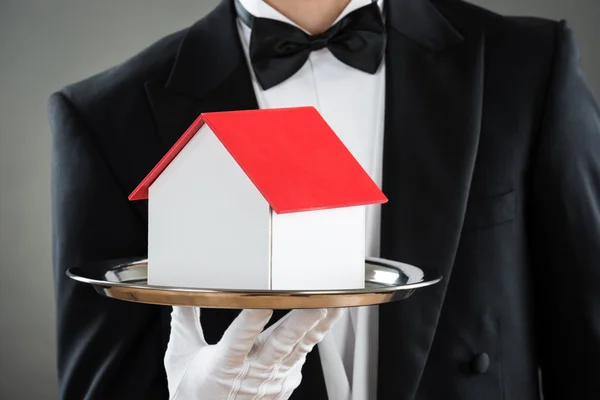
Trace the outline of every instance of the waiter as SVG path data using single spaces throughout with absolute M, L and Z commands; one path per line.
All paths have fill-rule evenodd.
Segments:
M 53 141 L 54 266 L 57 295 L 60 393 L 63 399 L 328 399 L 332 400 L 527 399 L 596 399 L 600 390 L 600 113 L 578 66 L 578 52 L 567 24 L 530 18 L 506 18 L 457 0 L 224 0 L 212 13 L 191 27 L 166 37 L 124 63 L 54 94 L 49 102 Z M 370 255 L 406 262 L 445 276 L 443 282 L 399 303 L 361 309 L 292 311 L 262 332 L 272 314 L 268 311 L 231 311 L 129 304 L 106 299 L 65 277 L 65 269 L 97 260 L 147 254 L 147 205 L 128 202 L 126 197 L 201 112 L 314 105 L 391 201 L 382 207 L 372 206 L 367 213 L 367 250 Z

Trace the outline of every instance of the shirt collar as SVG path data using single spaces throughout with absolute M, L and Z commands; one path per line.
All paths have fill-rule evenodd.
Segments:
M 263 0 L 239 0 L 241 4 L 249 13 L 255 17 L 272 19 L 288 23 L 302 30 L 302 28 L 268 4 Z M 341 19 L 353 11 L 370 4 L 374 1 L 370 0 L 350 0 L 350 2 L 337 18 L 332 25 L 336 23 Z M 383 9 L 383 0 L 378 0 L 377 2 L 380 8 Z

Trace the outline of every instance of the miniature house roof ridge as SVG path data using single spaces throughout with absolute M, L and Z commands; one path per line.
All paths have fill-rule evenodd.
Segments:
M 387 199 L 345 146 L 313 107 L 298 107 L 294 108 L 203 113 L 198 117 L 129 196 L 130 200 L 147 199 L 149 188 L 201 128 L 205 123 L 277 214 L 384 203 Z

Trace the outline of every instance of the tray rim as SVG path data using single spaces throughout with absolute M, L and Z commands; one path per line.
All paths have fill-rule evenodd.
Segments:
M 71 279 L 83 283 L 106 288 L 117 287 L 147 291 L 156 291 L 192 294 L 231 295 L 256 296 L 332 296 L 340 295 L 341 296 L 391 293 L 400 291 L 417 289 L 434 285 L 438 283 L 443 279 L 443 275 L 436 275 L 436 277 L 430 279 L 426 274 L 423 280 L 409 284 L 384 286 L 373 288 L 339 289 L 325 290 L 273 290 L 251 289 L 230 289 L 208 288 L 190 288 L 166 286 L 119 282 L 113 282 L 84 277 L 76 272 L 84 267 L 73 267 L 66 270 L 66 275 Z M 147 259 L 143 258 L 136 261 L 115 263 L 114 268 L 125 266 L 134 266 L 138 264 L 147 264 Z M 376 261 L 370 261 L 366 258 L 365 263 L 376 263 Z M 365 284 L 373 281 L 365 280 Z M 401 263 L 407 265 L 411 264 Z

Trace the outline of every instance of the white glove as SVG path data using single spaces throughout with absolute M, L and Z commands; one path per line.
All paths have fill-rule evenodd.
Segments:
M 168 380 L 170 400 L 256 400 L 260 399 L 277 400 L 287 400 L 301 382 L 301 368 L 308 354 L 323 338 L 343 313 L 344 309 L 293 310 L 268 329 L 262 332 L 272 314 L 272 310 L 243 310 L 227 330 L 217 345 L 207 345 L 200 322 L 200 309 L 195 307 L 172 307 L 171 334 L 164 361 Z

